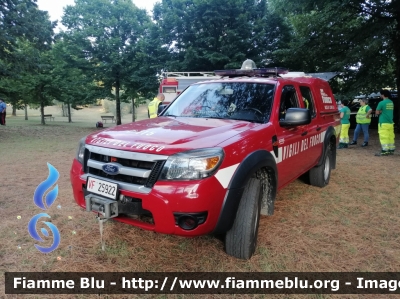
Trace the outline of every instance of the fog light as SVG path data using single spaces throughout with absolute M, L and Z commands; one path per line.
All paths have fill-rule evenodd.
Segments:
M 198 221 L 197 218 L 190 215 L 184 215 L 178 218 L 178 224 L 182 229 L 187 230 L 191 230 L 195 229 L 198 225 Z

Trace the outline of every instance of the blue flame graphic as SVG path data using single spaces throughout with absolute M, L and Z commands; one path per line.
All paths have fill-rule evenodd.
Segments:
M 51 164 L 47 163 L 47 164 L 49 171 L 49 175 L 47 179 L 38 185 L 38 186 L 35 191 L 34 196 L 34 204 L 43 210 L 45 210 L 48 208 L 53 204 L 57 197 L 58 193 L 58 185 L 55 186 L 52 190 L 48 192 L 45 198 L 45 200 L 47 207 L 44 205 L 43 201 L 43 197 L 46 191 L 55 183 L 56 183 L 59 177 L 59 173 Z
M 60 234 L 56 226 L 49 222 L 42 221 L 42 223 L 46 224 L 52 233 L 54 238 L 52 245 L 49 247 L 43 247 L 36 244 L 35 245 L 36 248 L 43 253 L 49 253 L 53 251 L 59 246 L 60 240 Z M 41 214 L 36 215 L 29 221 L 28 226 L 28 230 L 31 236 L 31 237 L 40 242 L 44 242 L 44 241 L 39 235 L 36 230 L 36 226 L 38 222 L 38 220 L 42 217 L 51 218 L 48 214 L 44 213 L 39 213 Z M 47 238 L 49 235 L 48 231 L 44 228 L 42 228 L 41 231 Z

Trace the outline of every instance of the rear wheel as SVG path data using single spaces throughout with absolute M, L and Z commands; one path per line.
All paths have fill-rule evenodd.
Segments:
M 323 162 L 320 166 L 313 167 L 309 172 L 310 184 L 314 186 L 321 187 L 325 187 L 329 183 L 332 166 L 333 161 L 331 144 L 330 142 L 328 146 L 326 149 L 324 157 Z
M 226 234 L 225 239 L 225 247 L 227 254 L 228 254 L 241 259 L 249 259 L 253 254 L 255 250 L 257 242 L 257 237 L 259 224 L 261 204 L 262 194 L 261 181 L 255 178 L 250 178 L 245 188 L 241 199 L 233 226 Z

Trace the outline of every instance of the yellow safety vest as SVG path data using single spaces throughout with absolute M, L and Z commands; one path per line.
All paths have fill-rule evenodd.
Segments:
M 153 101 L 150 102 L 148 106 L 148 109 L 150 118 L 156 118 L 157 116 L 158 109 L 159 105 L 161 102 L 158 98 L 154 98 Z
M 364 107 L 360 107 L 357 113 L 356 118 L 357 123 L 362 124 L 369 124 L 371 123 L 371 119 L 366 117 L 367 115 L 367 110 L 366 112 L 367 107 L 370 107 L 367 105 L 362 106 Z
M 309 109 L 309 101 L 305 98 L 303 98 L 303 100 L 307 109 Z

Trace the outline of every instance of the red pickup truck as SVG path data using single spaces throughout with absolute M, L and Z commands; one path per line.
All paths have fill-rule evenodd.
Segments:
M 157 118 L 145 120 L 109 128 L 82 138 L 70 172 L 74 196 L 78 205 L 87 210 L 118 221 L 156 232 L 190 237 L 207 234 L 224 234 L 226 253 L 238 258 L 247 259 L 255 252 L 260 214 L 273 215 L 276 192 L 308 171 L 311 186 L 325 187 L 329 182 L 331 170 L 336 167 L 336 150 L 340 129 L 340 117 L 330 86 L 325 80 L 308 77 L 292 77 L 283 69 L 249 69 L 216 71 L 221 79 L 197 83 L 190 86 L 173 101 Z

